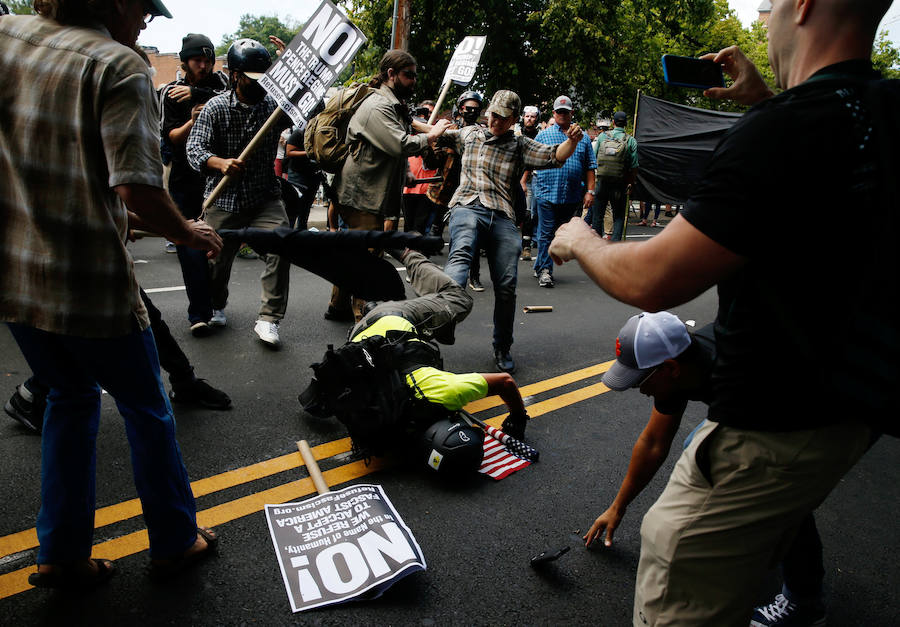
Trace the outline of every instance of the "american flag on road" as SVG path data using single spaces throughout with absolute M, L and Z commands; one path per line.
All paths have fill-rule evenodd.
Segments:
M 509 475 L 530 465 L 533 461 L 537 461 L 539 454 L 535 449 L 513 438 L 496 428 L 487 425 L 484 442 L 484 455 L 479 472 L 497 480 L 501 480 Z

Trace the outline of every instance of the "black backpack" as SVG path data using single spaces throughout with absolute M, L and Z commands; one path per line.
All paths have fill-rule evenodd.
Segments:
M 373 336 L 357 342 L 349 342 L 336 349 L 331 344 L 320 362 L 312 364 L 314 378 L 299 398 L 301 405 L 310 413 L 319 417 L 334 416 L 345 425 L 352 440 L 354 451 L 366 457 L 379 456 L 407 445 L 435 421 L 445 418 L 451 413 L 441 405 L 417 398 L 405 381 L 406 374 L 422 366 L 443 367 L 439 349 L 431 343 L 423 340 L 414 332 L 390 331 L 384 336 Z

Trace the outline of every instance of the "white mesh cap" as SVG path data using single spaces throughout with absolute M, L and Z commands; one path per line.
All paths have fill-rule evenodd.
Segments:
M 667 359 L 676 358 L 690 346 L 691 338 L 684 323 L 676 316 L 668 312 L 644 313 L 631 317 L 620 331 L 616 341 L 616 362 L 603 376 L 602 381 L 608 388 L 618 391 L 626 390 L 638 384 L 657 366 Z

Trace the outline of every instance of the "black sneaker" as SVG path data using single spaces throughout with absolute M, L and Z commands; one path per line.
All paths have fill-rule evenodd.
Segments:
M 31 432 L 35 434 L 40 434 L 42 430 L 45 399 L 42 399 L 39 407 L 35 407 L 35 402 L 26 400 L 20 391 L 21 386 L 18 386 L 15 392 L 5 405 L 4 409 L 9 416 L 20 423 Z
M 751 627 L 820 627 L 826 625 L 826 612 L 823 603 L 817 603 L 806 605 L 799 605 L 790 601 L 782 594 L 778 594 L 773 602 L 768 605 L 755 608 L 750 623 Z
M 504 351 L 500 350 L 495 350 L 494 357 L 495 355 L 495 363 L 498 370 L 504 372 L 511 373 L 515 372 L 515 363 L 508 350 Z
M 468 283 L 469 287 L 476 292 L 483 292 L 485 289 L 481 283 L 479 277 L 470 277 Z
M 195 379 L 190 383 L 177 386 L 172 389 L 169 395 L 170 399 L 173 403 L 186 405 L 190 404 L 197 405 L 216 410 L 226 410 L 231 408 L 232 404 L 231 400 L 226 393 L 211 386 L 203 379 Z

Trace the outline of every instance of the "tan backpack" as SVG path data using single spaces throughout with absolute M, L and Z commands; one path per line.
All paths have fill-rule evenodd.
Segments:
M 339 172 L 351 148 L 346 142 L 347 131 L 350 120 L 363 101 L 377 89 L 364 84 L 360 84 L 343 89 L 328 100 L 323 111 L 310 120 L 305 131 L 304 140 L 304 147 L 309 157 L 314 160 L 323 171 L 330 173 Z

